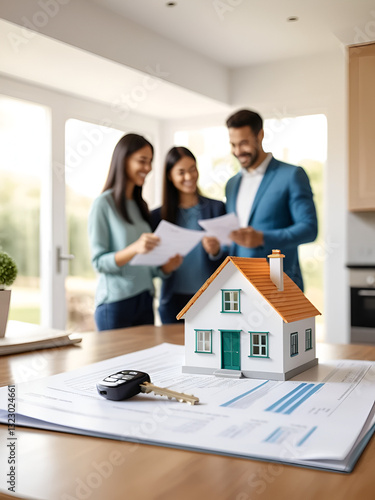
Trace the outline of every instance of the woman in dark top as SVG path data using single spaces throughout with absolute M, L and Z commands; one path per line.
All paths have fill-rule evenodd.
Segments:
M 198 171 L 195 157 L 190 150 L 184 147 L 174 147 L 166 154 L 163 195 L 163 203 L 161 207 L 151 212 L 151 225 L 154 230 L 162 219 L 188 229 L 202 230 L 198 223 L 198 219 L 207 219 L 220 216 L 225 214 L 225 205 L 220 201 L 207 198 L 200 194 L 197 186 L 198 176 Z M 224 257 L 219 241 L 213 237 L 203 237 L 202 241 L 184 258 L 182 265 L 167 278 L 163 280 L 160 299 L 159 313 L 163 324 L 177 322 L 176 316 L 222 261 Z

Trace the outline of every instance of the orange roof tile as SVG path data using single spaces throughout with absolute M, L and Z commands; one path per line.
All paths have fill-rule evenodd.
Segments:
M 208 287 L 216 277 L 229 262 L 232 262 L 236 267 L 258 291 L 270 305 L 282 318 L 287 323 L 316 316 L 321 314 L 307 298 L 297 285 L 284 272 L 284 290 L 280 292 L 270 278 L 270 269 L 266 258 L 250 258 L 232 257 L 228 256 L 224 261 L 208 279 L 190 300 L 177 316 L 180 320 L 200 296 Z

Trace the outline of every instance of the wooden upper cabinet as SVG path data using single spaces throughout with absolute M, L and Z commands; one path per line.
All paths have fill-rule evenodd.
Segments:
M 349 211 L 375 211 L 375 43 L 349 47 Z

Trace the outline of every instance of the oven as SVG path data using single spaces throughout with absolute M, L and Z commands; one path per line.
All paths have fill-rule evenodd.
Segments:
M 350 307 L 351 329 L 351 343 L 370 343 L 375 344 L 375 266 L 349 265 L 350 279 Z

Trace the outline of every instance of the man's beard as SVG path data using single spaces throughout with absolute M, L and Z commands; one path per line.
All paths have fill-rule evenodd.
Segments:
M 241 155 L 240 156 L 244 157 L 245 155 L 248 159 L 248 163 L 247 161 L 246 164 L 241 163 L 241 161 L 240 160 L 241 167 L 247 170 L 251 169 L 251 167 L 255 164 L 257 160 L 259 155 L 257 150 L 253 153 L 255 154 L 250 153 L 246 153 Z M 235 157 L 239 160 L 239 156 Z

